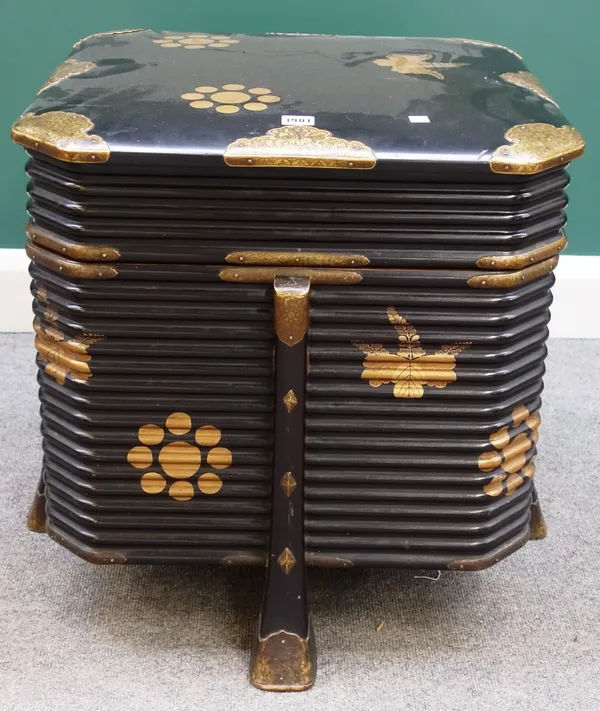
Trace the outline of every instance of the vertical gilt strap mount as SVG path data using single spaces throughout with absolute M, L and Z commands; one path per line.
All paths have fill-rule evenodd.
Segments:
M 275 311 L 275 331 L 279 340 L 289 346 L 294 346 L 304 338 L 309 328 L 309 304 L 308 295 L 310 287 L 310 281 L 305 277 L 277 277 L 274 282 L 275 299 L 280 306 Z
M 306 591 L 304 528 L 304 421 L 307 343 L 310 324 L 310 291 L 313 284 L 354 284 L 362 281 L 362 276 L 351 268 L 365 265 L 369 261 L 360 255 L 245 252 L 231 254 L 226 260 L 237 265 L 221 269 L 220 278 L 224 281 L 243 283 L 269 283 L 273 284 L 275 347 L 275 412 L 271 520 L 271 529 L 266 584 L 251 667 L 251 681 L 257 688 L 274 691 L 299 691 L 312 687 L 316 672 L 316 655 L 310 628 Z

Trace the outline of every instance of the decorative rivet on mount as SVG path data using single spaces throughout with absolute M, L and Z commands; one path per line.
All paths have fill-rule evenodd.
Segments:
M 297 397 L 292 389 L 290 389 L 283 399 L 283 402 L 289 414 L 295 408 L 298 403 Z
M 287 576 L 295 565 L 296 561 L 295 557 L 290 549 L 287 546 L 278 558 L 278 562 L 283 571 Z
M 291 472 L 287 472 L 282 478 L 280 484 L 282 489 L 288 498 L 291 497 L 297 486 L 297 483 Z

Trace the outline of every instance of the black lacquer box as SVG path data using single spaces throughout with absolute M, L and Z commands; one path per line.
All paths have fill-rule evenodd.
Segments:
M 250 36 L 129 30 L 86 37 L 40 90 L 37 100 L 13 126 L 13 139 L 29 151 L 28 253 L 31 260 L 44 453 L 43 472 L 28 524 L 95 563 L 187 563 L 267 566 L 266 588 L 250 676 L 256 687 L 279 690 L 307 689 L 314 681 L 316 661 L 306 599 L 305 566 L 382 566 L 466 571 L 487 568 L 546 531 L 533 484 L 553 270 L 564 246 L 566 164 L 583 153 L 584 141 L 516 53 L 491 43 L 469 40 L 281 35 Z

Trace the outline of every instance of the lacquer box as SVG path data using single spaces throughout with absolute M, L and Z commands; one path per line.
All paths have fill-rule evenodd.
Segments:
M 266 566 L 266 587 L 251 671 L 252 683 L 263 689 L 298 690 L 313 684 L 316 662 L 306 596 L 305 567 L 379 566 L 466 571 L 485 569 L 546 532 L 533 484 L 553 271 L 565 244 L 566 164 L 583 153 L 583 140 L 514 51 L 482 41 L 286 35 L 254 36 L 128 30 L 86 37 L 40 89 L 37 99 L 13 127 L 12 137 L 29 151 L 28 252 L 30 256 L 44 453 L 42 475 L 28 524 L 95 563 L 177 563 Z

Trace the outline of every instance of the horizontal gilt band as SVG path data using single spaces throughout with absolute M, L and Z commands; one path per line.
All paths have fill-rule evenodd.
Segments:
M 564 233 L 560 238 L 550 243 L 526 252 L 519 254 L 507 255 L 489 256 L 481 257 L 476 263 L 478 267 L 486 269 L 503 270 L 522 269 L 555 256 L 565 249 L 567 245 L 567 238 Z
M 82 263 L 70 260 L 49 251 L 36 245 L 29 239 L 26 244 L 26 252 L 30 259 L 35 262 L 54 271 L 59 272 L 71 277 L 78 279 L 111 279 L 116 277 L 118 273 L 114 267 L 102 264 L 90 263 Z
M 361 273 L 346 270 L 298 268 L 292 267 L 229 267 L 221 270 L 219 274 L 220 279 L 227 282 L 248 283 L 272 283 L 277 277 L 286 276 L 307 277 L 312 284 L 329 284 L 334 285 L 353 284 L 362 281 Z
M 555 269 L 558 263 L 558 257 L 552 258 L 521 270 L 512 272 L 503 272 L 487 273 L 474 276 L 468 279 L 467 283 L 469 287 L 476 288 L 494 289 L 501 288 L 511 288 L 524 285 L 541 278 Z
M 57 253 L 76 260 L 87 261 L 115 261 L 119 259 L 120 255 L 119 251 L 110 247 L 86 245 L 77 244 L 56 235 L 41 227 L 31 222 L 27 224 L 26 232 L 29 238 L 33 243 L 47 248 Z
M 369 264 L 369 259 L 363 255 L 353 254 L 341 254 L 313 252 L 286 252 L 264 251 L 237 251 L 227 255 L 225 259 L 228 263 L 241 264 L 245 266 L 289 266 L 294 267 L 339 268 L 365 266 Z

